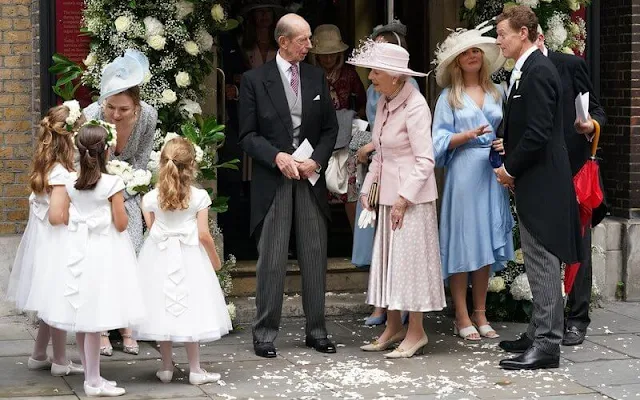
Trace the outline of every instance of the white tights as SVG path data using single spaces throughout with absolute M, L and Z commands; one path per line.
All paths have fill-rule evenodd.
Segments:
M 203 373 L 200 364 L 199 343 L 195 342 L 185 342 L 184 346 L 186 350 L 190 368 L 190 372 L 197 373 Z M 172 360 L 172 342 L 168 341 L 158 341 L 163 364 L 163 370 L 169 371 L 173 370 L 174 366 Z
M 55 328 L 48 325 L 40 319 L 38 331 L 32 354 L 32 358 L 36 360 L 45 360 L 47 357 L 47 347 L 50 339 L 51 339 L 53 351 L 53 362 L 60 365 L 66 365 L 67 362 L 66 357 L 66 331 Z
M 100 375 L 100 332 L 93 332 L 89 333 L 81 332 L 76 332 L 76 338 L 77 344 L 84 370 L 85 380 L 90 386 L 97 387 L 102 384 L 102 379 Z

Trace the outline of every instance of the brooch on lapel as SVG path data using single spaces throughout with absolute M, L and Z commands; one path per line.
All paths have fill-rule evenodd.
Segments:
M 522 72 L 519 70 L 515 70 L 517 71 L 513 71 L 513 74 L 516 80 L 515 81 L 515 86 L 516 90 L 518 90 L 519 84 L 520 78 L 521 80 Z

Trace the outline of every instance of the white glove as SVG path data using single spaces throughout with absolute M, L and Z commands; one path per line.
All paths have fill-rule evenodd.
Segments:
M 373 227 L 375 226 L 376 214 L 376 212 L 372 210 L 368 210 L 364 209 L 363 211 L 362 209 L 360 216 L 358 220 L 358 226 L 360 229 L 364 229 L 369 225 Z

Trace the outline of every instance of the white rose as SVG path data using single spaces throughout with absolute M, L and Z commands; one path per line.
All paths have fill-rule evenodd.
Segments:
M 166 43 L 166 39 L 163 36 L 155 35 L 147 38 L 147 44 L 152 48 L 155 50 L 160 50 L 164 49 Z
M 199 54 L 200 50 L 198 46 L 198 44 L 193 41 L 186 41 L 184 44 L 184 48 L 188 54 L 195 56 Z
M 84 65 L 88 67 L 95 65 L 95 64 L 97 60 L 97 56 L 92 52 L 91 51 L 83 61 Z
M 567 3 L 569 7 L 572 11 L 577 11 L 579 10 L 581 6 L 578 0 L 567 0 Z
M 524 258 L 522 249 L 520 248 L 515 251 L 515 260 L 516 264 L 523 265 L 524 263 Z
M 174 132 L 167 132 L 164 139 L 164 144 L 165 144 L 171 140 L 175 138 L 179 137 L 181 136 Z
M 464 3 L 465 8 L 469 10 L 472 10 L 476 5 L 476 0 L 465 0 Z
M 148 70 L 145 74 L 143 81 L 143 83 L 147 83 L 151 80 L 152 76 L 152 75 Z
M 198 164 L 202 162 L 204 157 L 204 153 L 202 149 L 199 145 L 194 144 L 195 156 L 195 160 Z
M 569 46 L 565 46 L 562 50 L 562 52 L 566 54 L 575 55 L 575 54 L 574 50 L 570 47 Z
M 204 29 L 200 29 L 197 34 L 196 37 L 196 42 L 201 50 L 203 51 L 207 51 L 211 50 L 214 41 L 212 36 Z
M 192 2 L 181 0 L 176 5 L 176 15 L 179 20 L 183 20 L 183 19 L 194 11 L 194 5 Z
M 211 12 L 211 14 L 214 21 L 219 23 L 223 22 L 225 18 L 225 14 L 224 9 L 220 4 L 216 4 L 212 7 Z
M 506 289 L 506 284 L 503 278 L 501 277 L 493 277 L 489 280 L 488 291 L 489 292 L 491 292 L 498 293 Z
M 181 71 L 182 72 L 178 72 L 175 76 L 175 80 L 177 85 L 182 88 L 187 87 L 191 84 L 191 78 L 189 74 L 187 72 Z
M 509 58 L 505 60 L 504 68 L 505 70 L 510 72 L 511 71 L 514 69 L 516 61 L 514 59 L 510 58 Z
M 153 17 L 146 17 L 143 21 L 145 26 L 146 36 L 164 36 L 164 25 L 157 19 Z
M 180 111 L 186 113 L 191 120 L 195 114 L 202 114 L 202 109 L 200 105 L 196 102 L 192 100 L 188 99 L 185 99 L 181 101 Z
M 149 160 L 147 165 L 147 169 L 151 171 L 155 171 L 159 168 L 160 152 L 158 151 L 153 151 L 150 153 Z
M 121 33 L 126 32 L 131 25 L 131 21 L 129 17 L 125 16 L 119 16 L 114 22 L 116 29 L 117 32 Z
M 169 89 L 165 89 L 161 94 L 161 99 L 162 103 L 166 104 L 170 104 L 174 103 L 177 99 L 177 95 L 176 94 L 173 90 Z
M 125 183 L 126 184 L 133 178 L 133 174 L 132 170 L 127 169 L 127 170 L 122 171 L 121 175 L 120 175 L 123 180 Z

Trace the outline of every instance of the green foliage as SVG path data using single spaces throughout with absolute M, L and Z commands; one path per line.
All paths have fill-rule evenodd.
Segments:
M 52 58 L 52 65 L 49 69 L 49 71 L 57 76 L 57 80 L 51 89 L 64 101 L 73 100 L 76 91 L 81 84 L 80 79 L 84 71 L 81 66 L 75 63 L 63 55 L 55 52 Z

